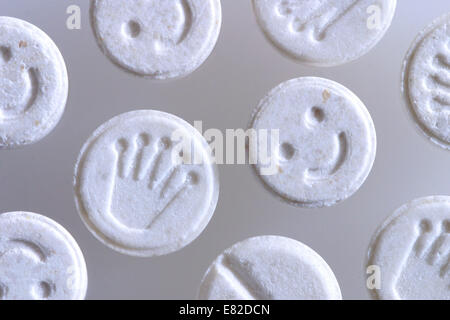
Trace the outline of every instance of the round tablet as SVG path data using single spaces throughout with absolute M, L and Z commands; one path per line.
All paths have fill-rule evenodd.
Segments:
M 220 0 L 138 0 L 132 1 L 112 0 L 94 0 L 91 9 L 92 23 L 97 40 L 102 50 L 114 63 L 130 72 L 155 79 L 167 79 L 185 76 L 198 68 L 208 57 L 212 51 L 219 36 L 221 24 L 221 7 Z
M 342 299 L 338 283 L 332 271 L 325 261 L 314 251 L 300 242 L 287 238 L 276 236 L 262 236 L 251 238 L 236 244 L 227 250 L 217 258 L 209 268 L 204 277 L 200 288 L 198 298 L 203 300 L 207 299 L 214 300 L 329 300 L 338 300 Z
M 102 242 L 109 247 L 124 254 L 146 257 L 165 254 L 178 250 L 190 243 L 203 231 L 213 214 L 218 200 L 219 186 L 217 169 L 211 160 L 211 151 L 206 141 L 197 130 L 181 119 L 169 114 L 157 111 L 142 110 L 123 114 L 112 119 L 96 130 L 83 147 L 75 169 L 75 189 L 78 211 L 89 230 Z
M 360 188 L 371 170 L 376 152 L 376 133 L 371 117 L 363 103 L 350 91 L 338 83 L 326 79 L 309 77 L 294 79 L 283 83 L 274 89 L 263 99 L 255 110 L 251 126 L 259 137 L 256 143 L 249 143 L 250 154 L 258 155 L 254 166 L 265 187 L 289 203 L 305 207 L 317 207 L 330 206 L 349 197 Z M 261 154 L 270 156 L 262 159 Z
M 64 60 L 55 44 L 44 32 L 27 22 L 18 19 L 7 17 L 0 17 L 0 149 L 17 147 L 33 143 L 45 137 L 58 123 L 64 111 L 68 93 L 68 78 Z
M 355 60 L 370 51 L 381 39 L 389 27 L 394 16 L 396 5 L 396 0 L 323 0 L 319 1 L 301 0 L 253 0 L 254 9 L 259 25 L 268 39 L 285 54 L 298 61 L 306 64 L 320 66 L 330 66 L 343 64 Z
M 422 31 L 414 42 L 405 59 L 403 73 L 403 91 L 409 107 L 414 118 L 421 130 L 431 141 L 444 148 L 450 149 L 450 42 L 449 37 L 450 31 L 450 13 L 435 20 L 432 24 Z
M 84 259 L 79 247 L 70 234 L 61 226 L 49 218 L 37 214 L 25 212 L 12 212 L 0 214 L 0 300 L 67 300 L 71 299 L 76 300 L 84 299 L 87 288 L 87 273 Z
M 397 209 L 392 216 L 387 219 L 377 231 L 370 245 L 367 266 L 376 266 L 379 271 L 379 279 L 378 288 L 370 290 L 373 297 L 377 299 L 397 299 L 414 300 L 419 299 L 450 300 L 450 196 L 432 196 L 415 200 Z

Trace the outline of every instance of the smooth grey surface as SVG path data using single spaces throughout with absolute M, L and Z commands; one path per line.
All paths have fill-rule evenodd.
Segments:
M 253 14 L 250 0 L 222 0 L 223 14 L 222 32 L 215 50 L 205 64 L 188 78 L 163 83 L 146 80 L 128 74 L 113 65 L 100 51 L 95 41 L 89 22 L 89 0 L 2 0 L 0 4 L 0 15 L 17 17 L 29 21 L 47 32 L 61 50 L 68 68 L 70 83 L 70 93 L 66 111 L 60 123 L 52 134 L 37 144 L 18 150 L 0 151 L 0 212 L 23 210 L 37 212 L 51 217 L 68 229 L 78 242 L 85 255 L 89 276 L 88 299 L 193 299 L 205 271 L 216 256 L 229 246 L 248 237 L 267 234 L 287 236 L 305 243 L 319 253 L 332 268 L 340 284 L 344 299 L 365 299 L 369 297 L 365 287 L 364 261 L 370 239 L 377 226 L 400 205 L 417 197 L 450 193 L 450 152 L 440 149 L 425 139 L 412 122 L 400 94 L 400 75 L 403 58 L 417 33 L 435 18 L 450 10 L 449 0 L 399 0 L 393 24 L 383 39 L 369 54 L 350 64 L 331 68 L 315 68 L 299 65 L 281 55 L 267 42 L 258 28 Z M 72 187 L 73 166 L 81 146 L 96 127 L 117 114 L 140 108 L 153 108 L 172 113 L 190 122 L 202 120 L 205 128 L 233 129 L 246 127 L 253 109 L 266 93 L 280 82 L 300 76 L 320 76 L 340 82 L 357 94 L 366 105 L 373 118 L 378 133 L 378 153 L 372 173 L 359 192 L 348 200 L 331 208 L 310 210 L 293 207 L 277 200 L 262 187 L 247 165 L 220 165 L 221 189 L 218 207 L 210 224 L 198 239 L 181 251 L 165 256 L 147 259 L 134 258 L 116 253 L 95 240 L 82 223 L 75 209 Z M 82 30 L 67 30 L 65 9 L 71 4 L 79 4 L 82 9 Z

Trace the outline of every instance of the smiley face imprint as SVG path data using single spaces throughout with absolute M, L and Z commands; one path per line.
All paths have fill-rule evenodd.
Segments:
M 51 39 L 42 31 L 36 27 L 24 21 L 15 18 L 5 17 L 0 17 L 0 149 L 17 147 L 33 143 L 45 137 L 56 125 L 64 112 L 68 91 L 68 81 L 67 72 L 64 61 L 58 49 Z
M 0 74 L 3 76 L 5 84 L 0 93 L 0 119 L 4 120 L 13 119 L 22 115 L 35 103 L 39 90 L 39 84 L 37 74 L 38 71 L 32 68 L 27 68 L 22 64 L 18 65 L 16 60 L 14 60 L 11 52 L 11 48 L 5 47 L 0 47 Z
M 254 114 L 251 126 L 258 131 L 262 129 L 279 131 L 279 141 L 271 141 L 267 145 L 271 146 L 271 165 L 275 164 L 277 170 L 267 174 L 267 164 L 259 161 L 254 167 L 265 186 L 282 199 L 292 204 L 307 207 L 316 207 L 329 206 L 345 199 L 358 190 L 370 172 L 376 154 L 376 134 L 370 115 L 364 105 L 354 94 L 344 87 L 332 81 L 319 78 L 300 78 L 285 82 L 274 89 L 261 101 Z M 262 144 L 259 142 L 250 148 L 259 148 Z M 251 150 L 255 155 L 262 150 Z
M 219 0 L 135 0 L 131 1 L 111 0 L 97 0 L 92 2 L 91 15 L 96 37 L 101 48 L 115 64 L 133 73 L 155 79 L 164 79 L 180 77 L 189 74 L 200 66 L 210 54 L 217 40 L 221 23 L 221 6 Z
M 22 212 L 0 214 L 0 300 L 15 300 L 84 299 L 87 287 L 87 277 L 86 268 L 83 256 L 77 244 L 67 231 L 55 222 L 43 216 L 32 213 Z

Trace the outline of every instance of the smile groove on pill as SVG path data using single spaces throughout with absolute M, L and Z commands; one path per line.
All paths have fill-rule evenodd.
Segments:
M 237 243 L 220 255 L 211 265 L 203 278 L 198 295 L 198 299 L 220 300 L 224 299 L 251 300 L 265 300 L 288 299 L 298 300 L 321 299 L 342 299 L 340 289 L 334 274 L 324 260 L 310 248 L 294 240 L 277 236 L 260 236 Z
M 374 299 L 403 299 L 424 300 L 433 299 L 446 300 L 450 299 L 450 203 L 450 196 L 432 196 L 414 200 L 397 209 L 379 228 L 372 239 L 368 254 L 367 266 L 374 265 L 379 267 L 382 273 L 380 287 L 370 291 Z
M 27 22 L 15 18 L 5 17 L 0 17 L 0 86 L 3 90 L 0 90 L 0 149 L 17 147 L 33 143 L 43 138 L 55 127 L 64 112 L 68 91 L 68 81 L 66 67 L 60 52 L 51 39 L 41 30 Z
M 339 1 L 329 0 L 320 1 L 298 0 L 253 0 L 253 5 L 258 24 L 271 43 L 288 56 L 302 63 L 319 66 L 329 66 L 343 64 L 354 60 L 364 55 L 380 41 L 389 27 L 393 18 L 396 6 L 396 0 L 343 0 Z M 369 8 L 376 8 L 377 18 L 372 26 L 372 17 Z
M 450 52 L 448 36 L 448 29 L 450 26 L 450 14 L 447 14 L 434 21 L 418 35 L 406 56 L 403 69 L 402 89 L 406 102 L 417 125 L 429 140 L 443 148 L 450 149 Z
M 166 254 L 178 250 L 192 242 L 204 229 L 212 216 L 217 202 L 219 185 L 216 166 L 211 162 L 209 147 L 204 139 L 195 128 L 175 116 L 163 112 L 148 110 L 128 112 L 114 118 L 98 128 L 84 146 L 78 159 L 75 171 L 75 197 L 78 210 L 85 224 L 95 237 L 112 249 L 125 254 L 144 257 Z M 185 153 L 194 151 L 201 161 L 198 163 L 175 161 L 172 156 L 181 154 L 179 148 L 184 142 L 177 137 L 181 132 L 195 151 L 182 149 Z
M 87 288 L 87 272 L 83 256 L 77 244 L 68 232 L 55 222 L 43 216 L 37 214 L 24 212 L 13 212 L 0 215 L 0 299 L 16 300 L 33 299 L 84 299 Z
M 251 128 L 257 130 L 279 130 L 279 141 L 274 141 L 274 137 L 269 138 L 268 145 L 277 147 L 277 151 L 269 161 L 259 160 L 253 167 L 266 188 L 286 202 L 303 207 L 317 207 L 330 206 L 349 197 L 359 189 L 371 170 L 376 155 L 376 133 L 371 117 L 363 103 L 351 92 L 341 85 L 326 79 L 309 77 L 294 79 L 281 84 L 269 92 L 262 100 L 254 112 Z M 250 154 L 258 154 L 258 144 L 250 144 Z M 274 166 L 279 170 L 269 170 Z
M 306 169 L 304 175 L 305 183 L 312 185 L 315 181 L 328 179 L 332 176 L 336 174 L 343 165 L 348 155 L 348 145 L 346 136 L 344 132 L 342 132 L 336 136 L 335 148 L 333 149 L 337 150 L 336 155 L 332 158 L 336 159 L 327 167 L 317 168 L 310 168 Z
M 208 57 L 212 51 L 217 41 L 221 25 L 221 5 L 219 0 L 168 0 L 164 1 L 156 0 L 126 1 L 118 0 L 92 0 L 91 13 L 92 23 L 97 40 L 104 53 L 117 65 L 126 70 L 138 75 L 156 79 L 167 79 L 185 76 L 197 69 Z

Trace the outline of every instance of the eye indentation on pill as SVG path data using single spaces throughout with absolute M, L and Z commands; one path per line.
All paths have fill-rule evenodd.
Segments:
M 0 59 L 2 59 L 4 63 L 5 63 L 9 62 L 12 57 L 11 49 L 9 47 L 1 46 L 0 47 Z
M 123 25 L 123 32 L 130 38 L 137 38 L 141 33 L 141 26 L 138 22 L 134 20 L 131 20 L 129 21 Z
M 286 142 L 282 144 L 281 143 L 279 154 L 280 152 L 281 160 L 286 161 L 288 161 L 292 159 L 296 153 L 296 149 L 294 147 L 291 143 Z
M 147 133 L 139 133 L 132 139 L 121 138 L 116 143 L 115 151 L 116 167 L 111 186 L 110 213 L 126 226 L 133 229 L 150 229 L 165 210 L 190 188 L 198 184 L 201 177 L 194 171 L 187 171 L 182 164 L 171 162 L 171 154 L 176 145 L 169 137 L 154 138 Z M 138 221 L 129 220 L 127 212 L 127 206 L 132 206 L 136 212 L 144 214 Z M 148 201 L 142 201 L 143 197 Z
M 361 0 L 345 0 L 345 5 L 339 8 L 334 5 L 333 0 L 322 1 L 312 4 L 307 1 L 307 7 L 302 3 L 298 1 L 288 0 L 281 0 L 275 6 L 275 11 L 280 18 L 288 19 L 288 28 L 294 33 L 299 33 L 311 28 L 311 32 L 312 40 L 318 41 L 322 41 L 324 40 L 329 29 L 333 27 L 337 23 L 353 9 Z M 303 16 L 305 11 L 309 13 L 305 16 Z
M 0 73 L 12 74 L 13 78 L 8 81 L 5 77 L 3 86 L 0 92 L 0 120 L 11 120 L 24 115 L 35 103 L 39 94 L 39 73 L 37 69 L 33 68 L 27 68 L 23 65 L 17 66 L 17 64 L 12 61 L 12 53 L 9 47 L 0 47 Z
M 323 122 L 325 119 L 325 113 L 322 108 L 318 107 L 314 107 L 310 109 L 306 115 L 307 126 L 312 127 L 318 124 Z
M 323 167 L 318 167 L 306 169 L 304 173 L 304 179 L 307 184 L 312 184 L 312 183 L 329 179 L 338 172 L 345 162 L 348 155 L 348 148 L 349 144 L 347 136 L 343 131 L 334 137 L 336 141 L 334 142 L 335 147 L 334 156 L 330 161 L 330 165 Z

